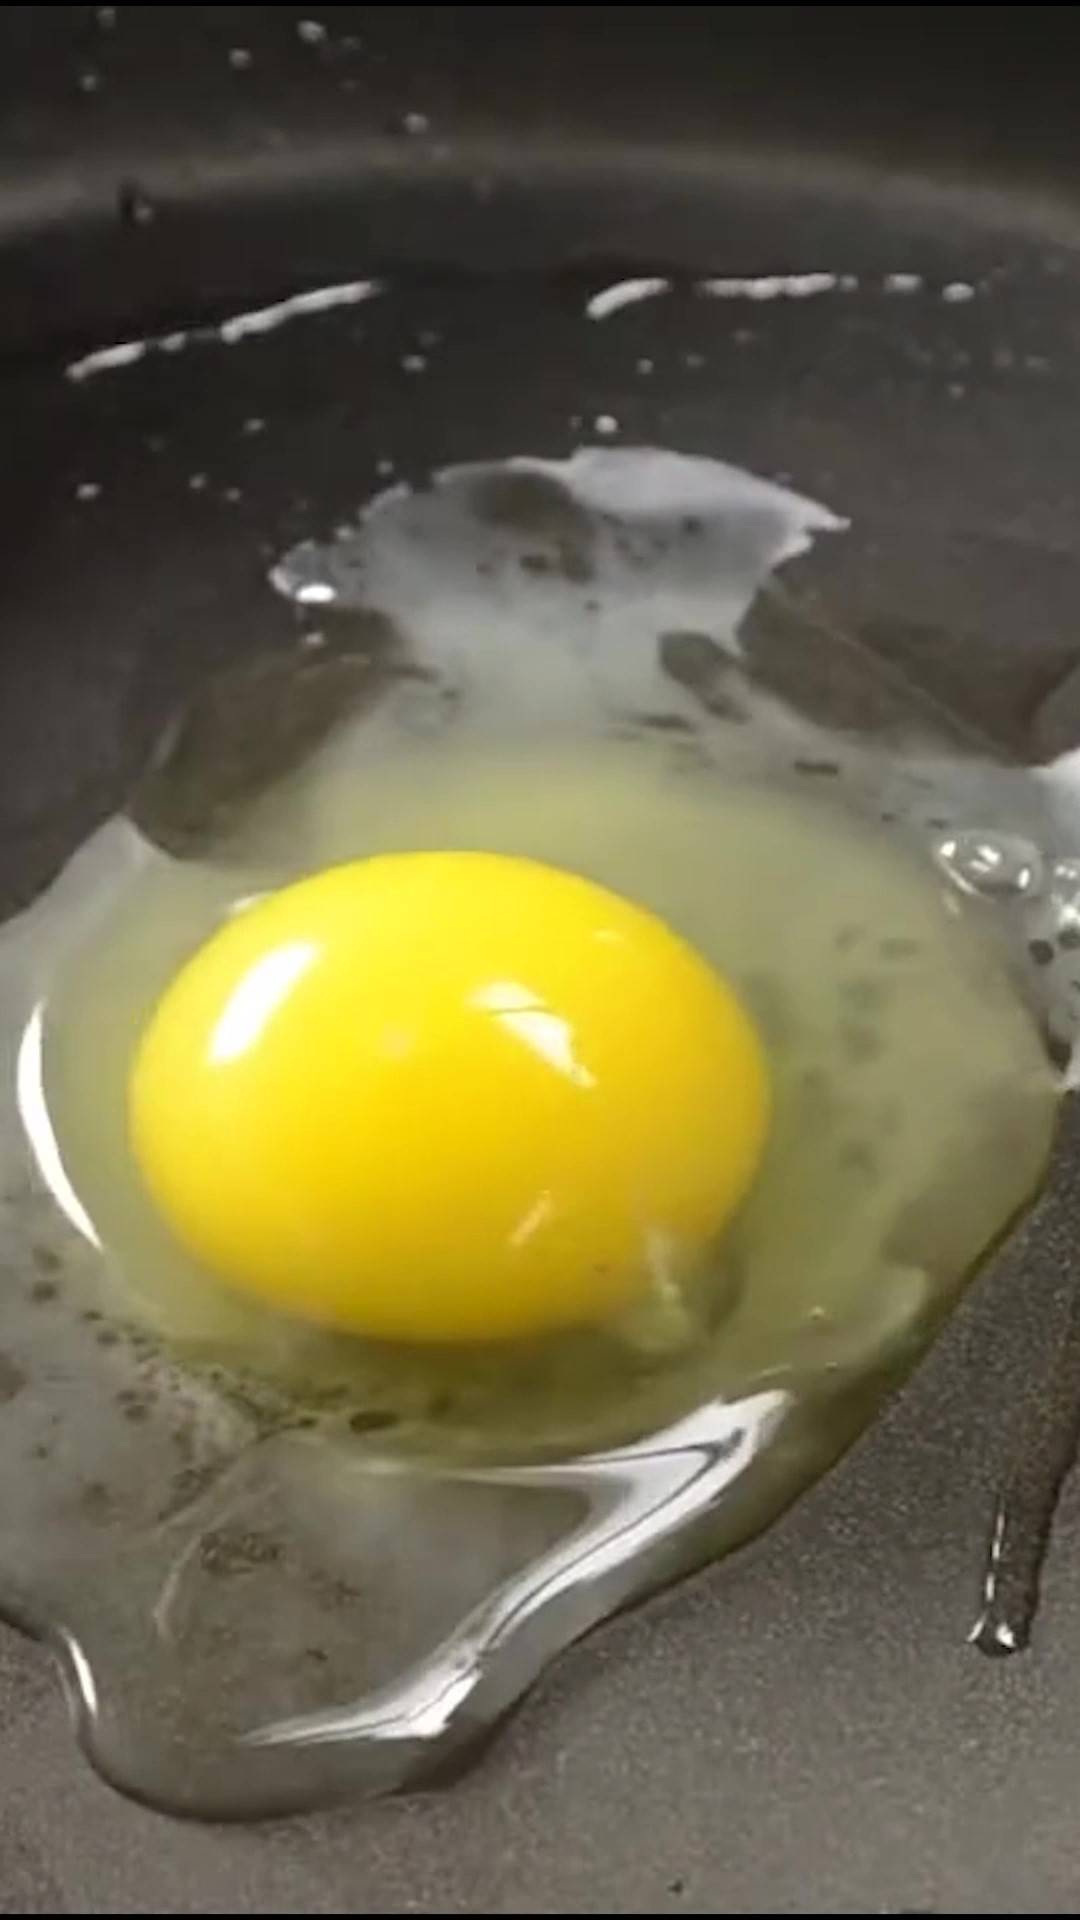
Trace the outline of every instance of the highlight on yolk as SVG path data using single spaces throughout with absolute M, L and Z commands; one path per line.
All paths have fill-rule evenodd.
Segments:
M 655 1281 L 697 1261 L 743 1197 L 761 1157 L 768 1119 L 767 1073 L 756 1032 L 733 991 L 690 946 L 653 915 L 583 878 L 526 860 L 474 853 L 413 853 L 360 860 L 297 882 L 245 909 L 200 948 L 166 989 L 137 1046 L 129 1086 L 130 1139 L 148 1190 L 173 1233 L 213 1274 L 284 1312 L 368 1335 L 404 1341 L 472 1341 L 522 1336 L 600 1322 L 632 1304 Z

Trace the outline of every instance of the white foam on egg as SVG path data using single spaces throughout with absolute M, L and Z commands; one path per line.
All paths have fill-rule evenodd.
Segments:
M 518 718 L 549 726 L 556 717 L 571 729 L 598 705 L 609 710 L 682 711 L 687 697 L 659 666 L 657 639 L 665 631 L 703 634 L 737 658 L 740 625 L 767 576 L 808 549 L 817 534 L 845 528 L 843 518 L 805 496 L 717 460 L 646 448 L 582 448 L 563 461 L 532 457 L 448 467 L 422 492 L 395 485 L 370 502 L 353 532 L 328 543 L 305 542 L 288 553 L 270 572 L 273 586 L 299 604 L 374 609 L 391 616 L 408 636 L 411 659 L 452 682 L 467 698 L 467 724 L 482 725 L 486 714 L 497 713 L 502 724 L 511 700 Z M 535 478 L 535 525 L 529 525 L 529 500 L 502 491 Z

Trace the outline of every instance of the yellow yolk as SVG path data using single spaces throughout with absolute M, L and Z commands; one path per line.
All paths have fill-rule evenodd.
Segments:
M 284 1312 L 373 1336 L 410 1341 L 465 1341 L 519 1336 L 599 1322 L 634 1303 L 650 1286 L 692 1270 L 745 1193 L 761 1155 L 768 1117 L 767 1077 L 757 1034 L 735 995 L 704 960 L 654 916 L 584 879 L 528 861 L 480 854 L 434 853 L 379 857 L 324 871 L 249 906 L 212 937 L 173 979 L 143 1032 L 130 1077 L 130 1140 L 149 1191 L 174 1234 L 214 1274 Z

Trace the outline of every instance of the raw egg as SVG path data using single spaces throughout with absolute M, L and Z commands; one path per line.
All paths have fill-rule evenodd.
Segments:
M 700 1407 L 775 1386 L 790 1395 L 797 1432 L 777 1480 L 798 1482 L 848 1430 L 849 1411 L 902 1374 L 1044 1168 L 1058 1097 L 1037 1024 L 1016 985 L 1014 931 L 1031 926 L 1022 900 L 1003 915 L 953 882 L 933 840 L 977 822 L 980 850 L 1002 828 L 1054 855 L 1034 781 L 975 761 L 889 748 L 824 729 L 742 670 L 738 626 L 773 568 L 842 524 L 816 504 L 713 461 L 626 450 L 449 469 L 422 491 L 389 490 L 348 531 L 282 556 L 272 580 L 317 627 L 296 654 L 267 655 L 204 688 L 138 794 L 135 813 L 102 829 L 40 909 L 41 936 L 8 950 L 36 994 L 21 1058 L 38 1166 L 72 1220 L 97 1243 L 95 1313 L 150 1330 L 189 1370 L 310 1420 L 332 1409 L 397 1450 L 495 1460 L 619 1445 Z
M 271 649 L 202 687 L 122 814 L 99 828 L 36 907 L 0 934 L 0 1046 L 13 1096 L 0 1110 L 0 1206 L 6 1235 L 0 1600 L 88 1646 L 105 1727 L 142 1793 L 173 1727 L 185 1796 L 208 1755 L 209 1806 L 233 1777 L 250 1801 L 312 1759 L 319 1783 L 445 1746 L 509 1702 L 546 1652 L 651 1584 L 757 1533 L 836 1458 L 927 1346 L 981 1255 L 1039 1188 L 1060 1098 L 1041 1032 L 1074 1033 L 1079 971 L 1063 936 L 1080 862 L 1049 782 L 951 750 L 849 641 L 797 618 L 767 576 L 842 525 L 828 509 L 720 463 L 647 449 L 449 469 L 372 501 L 355 525 L 282 555 L 271 576 L 306 630 L 304 647 Z M 880 735 L 820 724 L 821 690 L 889 723 Z M 768 594 L 764 659 L 746 614 Z
M 162 996 L 138 1048 L 129 1091 L 132 1147 L 155 1202 L 182 1243 L 213 1273 L 286 1312 L 385 1338 L 410 1341 L 488 1340 L 604 1322 L 652 1289 L 679 1287 L 697 1269 L 747 1189 L 763 1149 L 768 1101 L 763 1053 L 749 1016 L 719 974 L 654 915 L 582 878 L 533 861 L 470 853 L 415 853 L 350 862 L 294 884 L 243 910 L 194 954 Z

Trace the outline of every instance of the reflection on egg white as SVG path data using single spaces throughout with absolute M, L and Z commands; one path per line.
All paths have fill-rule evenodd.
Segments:
M 18 1047 L 15 1080 L 15 1094 L 19 1113 L 39 1173 L 68 1221 L 97 1249 L 101 1243 L 91 1219 L 72 1185 L 65 1168 L 44 1092 L 42 1073 L 42 1037 L 44 1006 L 40 1002 L 33 1010 Z

